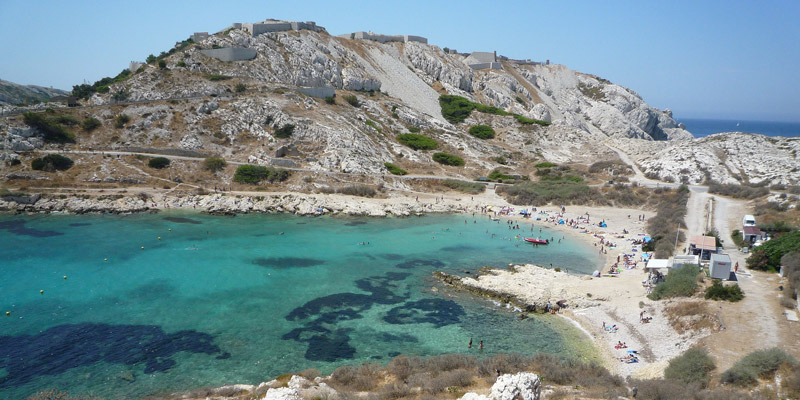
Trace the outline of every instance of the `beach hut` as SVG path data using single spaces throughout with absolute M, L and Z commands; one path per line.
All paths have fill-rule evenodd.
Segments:
M 712 236 L 707 236 L 704 235 L 700 236 L 693 236 L 690 241 L 689 250 L 692 255 L 700 255 L 702 260 L 708 260 L 711 254 L 717 252 L 716 243 L 716 238 Z
M 763 240 L 763 234 L 761 230 L 757 227 L 753 226 L 744 226 L 742 233 L 744 241 L 751 244 L 759 240 Z
M 712 279 L 717 279 L 728 280 L 730 276 L 731 268 L 731 262 L 730 257 L 726 254 L 712 254 L 709 269 L 709 274 Z
M 659 259 L 651 258 L 647 263 L 645 268 L 647 272 L 659 271 L 663 273 L 668 271 L 669 265 L 669 259 Z
M 689 264 L 699 266 L 699 255 L 675 255 L 670 260 L 670 268 L 678 267 L 685 264 Z

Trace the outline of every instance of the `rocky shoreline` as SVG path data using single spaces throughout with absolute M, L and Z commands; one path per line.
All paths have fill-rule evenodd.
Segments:
M 157 198 L 146 196 L 126 196 L 118 195 L 94 197 L 57 197 L 37 194 L 27 195 L 18 194 L 0 197 L 0 212 L 23 213 L 66 213 L 75 214 L 98 213 L 121 214 L 152 212 L 167 210 L 191 210 L 216 214 L 230 215 L 252 213 L 289 213 L 306 216 L 337 214 L 357 216 L 373 216 L 377 217 L 422 215 L 428 213 L 449 213 L 464 212 L 466 205 L 450 201 L 443 201 L 435 203 L 415 201 L 411 198 L 363 198 L 340 195 L 327 195 L 292 193 L 266 193 L 262 195 L 220 194 L 198 195 L 164 195 Z

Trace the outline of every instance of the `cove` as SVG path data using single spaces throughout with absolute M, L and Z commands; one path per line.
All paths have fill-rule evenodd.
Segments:
M 91 394 L 108 398 L 130 399 L 203 387 L 239 383 L 256 384 L 284 373 L 315 367 L 328 374 L 340 365 L 387 361 L 399 354 L 427 356 L 448 353 L 466 353 L 480 357 L 503 353 L 531 354 L 541 352 L 578 356 L 582 354 L 581 336 L 559 319 L 545 316 L 519 320 L 513 313 L 482 300 L 444 290 L 430 275 L 435 270 L 461 274 L 487 266 L 502 267 L 512 262 L 562 266 L 574 273 L 590 273 L 599 261 L 594 249 L 568 236 L 558 245 L 532 247 L 514 236 L 562 237 L 556 230 L 520 223 L 521 230 L 509 230 L 507 225 L 479 215 L 435 215 L 405 218 L 301 217 L 286 215 L 247 215 L 228 217 L 176 212 L 165 214 L 0 216 L 0 398 L 22 398 L 52 386 L 76 394 Z M 470 338 L 487 344 L 483 352 L 466 348 Z

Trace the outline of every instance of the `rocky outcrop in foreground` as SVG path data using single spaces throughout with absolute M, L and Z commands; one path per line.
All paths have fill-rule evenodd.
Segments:
M 539 400 L 541 395 L 541 382 L 537 374 L 522 372 L 515 374 L 508 374 L 500 376 L 492 387 L 489 396 L 474 394 L 476 393 L 466 393 L 460 400 Z

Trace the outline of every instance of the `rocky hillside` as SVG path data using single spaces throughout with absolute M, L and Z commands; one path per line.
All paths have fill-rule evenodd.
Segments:
M 0 104 L 6 103 L 11 105 L 24 104 L 29 104 L 46 101 L 52 97 L 66 95 L 69 93 L 62 90 L 32 85 L 22 85 L 0 79 Z
M 245 30 L 230 28 L 196 43 L 185 41 L 150 64 L 103 83 L 81 108 L 60 111 L 80 120 L 95 118 L 102 123 L 94 130 L 71 129 L 77 134 L 74 149 L 152 149 L 189 152 L 199 157 L 216 153 L 230 161 L 280 166 L 318 172 L 381 175 L 387 173 L 384 163 L 391 162 L 413 174 L 461 177 L 470 180 L 501 167 L 527 176 L 540 161 L 589 163 L 618 156 L 604 145 L 610 140 L 643 142 L 686 141 L 693 136 L 674 120 L 669 111 L 650 107 L 633 91 L 592 75 L 573 71 L 564 66 L 500 59 L 501 69 L 472 70 L 467 55 L 446 53 L 437 46 L 414 42 L 379 42 L 335 37 L 326 33 L 308 30 L 266 33 L 254 37 Z M 26 152 L 48 146 L 16 116 L 0 127 L 0 159 L 33 158 Z M 436 140 L 438 150 L 464 158 L 464 167 L 444 166 L 432 160 L 433 151 L 414 150 L 398 142 L 397 134 L 420 133 Z M 473 112 L 461 123 L 443 114 L 438 97 L 444 94 L 461 96 L 471 102 L 500 108 L 498 113 Z M 201 50 L 237 48 L 256 53 L 251 60 L 223 61 L 204 54 Z M 79 180 L 120 180 L 120 172 L 101 160 L 104 166 L 74 177 Z M 488 125 L 496 131 L 493 139 L 481 139 L 467 133 L 474 125 Z M 336 98 L 326 100 L 299 92 L 309 88 L 335 90 Z M 646 164 L 653 171 L 668 164 Z M 663 153 L 664 163 L 676 154 Z M 126 115 L 130 121 L 120 123 L 119 115 Z M 529 118 L 552 124 L 532 124 Z

